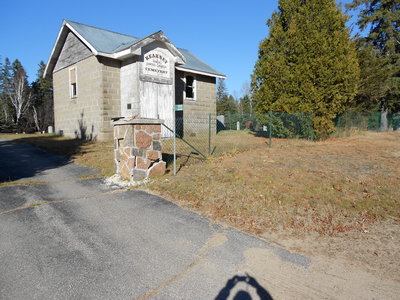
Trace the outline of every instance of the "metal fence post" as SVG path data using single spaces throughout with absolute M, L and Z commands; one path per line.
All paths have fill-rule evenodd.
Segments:
M 210 157 L 211 153 L 211 112 L 209 115 L 209 129 L 208 144 L 208 154 Z
M 314 116 L 313 112 L 311 115 L 309 115 L 310 126 L 311 130 L 311 141 L 315 141 L 315 135 L 313 122 Z
M 270 111 L 269 114 L 269 147 L 273 146 L 272 145 L 272 111 Z

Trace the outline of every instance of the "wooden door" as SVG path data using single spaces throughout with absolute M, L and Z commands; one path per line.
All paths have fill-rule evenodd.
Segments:
M 141 88 L 140 107 L 141 111 L 140 116 L 146 118 L 158 118 L 164 120 L 165 124 L 166 125 L 173 130 L 174 128 L 173 115 L 174 109 L 174 105 L 172 85 L 168 84 L 157 83 L 149 81 L 140 81 Z M 171 132 L 162 125 L 162 137 L 173 137 L 173 133 Z

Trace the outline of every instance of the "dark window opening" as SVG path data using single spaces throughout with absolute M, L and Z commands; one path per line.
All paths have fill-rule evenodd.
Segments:
M 195 77 L 187 75 L 189 76 L 186 76 L 186 86 L 185 90 L 186 94 L 186 98 L 190 98 L 193 99 L 194 97 L 194 78 Z
M 71 83 L 71 97 L 73 98 L 77 96 L 77 88 L 76 83 Z
M 131 103 L 127 104 L 127 108 L 129 111 L 132 107 L 132 106 Z
M 69 70 L 70 74 L 69 76 L 70 84 L 70 97 L 72 98 L 76 98 L 77 96 L 77 83 L 76 68 L 73 68 Z

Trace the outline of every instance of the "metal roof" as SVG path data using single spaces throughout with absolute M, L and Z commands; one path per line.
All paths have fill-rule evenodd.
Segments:
M 97 52 L 111 54 L 124 50 L 134 45 L 142 39 L 135 37 L 87 25 L 72 21 L 65 20 L 65 23 L 69 24 L 74 30 L 94 48 Z M 186 63 L 178 67 L 190 71 L 190 70 L 217 76 L 218 77 L 226 77 L 221 73 L 213 68 L 188 50 L 179 48 L 178 49 L 186 59 Z
M 88 42 L 99 52 L 107 53 L 111 54 L 123 49 L 127 48 L 139 40 L 139 38 L 103 29 L 98 28 L 93 26 L 87 25 L 67 20 L 65 21 L 70 25 Z
M 183 54 L 186 59 L 186 63 L 178 67 L 197 71 L 213 74 L 219 76 L 224 76 L 224 75 L 215 69 L 213 68 L 202 60 L 189 51 L 190 50 L 178 48 L 179 51 Z

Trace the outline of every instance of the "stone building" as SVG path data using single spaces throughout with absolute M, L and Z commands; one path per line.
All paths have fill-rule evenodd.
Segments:
M 53 76 L 55 131 L 65 136 L 101 140 L 112 140 L 111 118 L 120 117 L 162 118 L 168 127 L 174 128 L 174 112 L 177 120 L 185 120 L 176 125 L 176 130 L 182 135 L 186 134 L 195 135 L 196 131 L 206 127 L 205 121 L 207 114 L 216 114 L 216 78 L 225 78 L 225 76 L 201 60 L 188 50 L 175 47 L 164 34 L 160 31 L 143 38 L 138 38 L 70 21 L 64 21 L 50 56 L 44 76 Z M 163 137 L 171 136 L 171 132 L 163 128 Z

